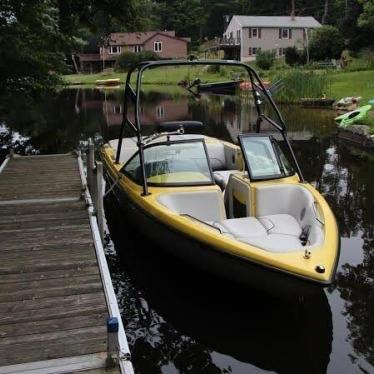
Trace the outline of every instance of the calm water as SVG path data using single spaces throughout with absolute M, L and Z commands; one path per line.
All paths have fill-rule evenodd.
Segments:
M 307 180 L 316 184 L 327 199 L 337 217 L 341 235 L 341 253 L 336 284 L 312 298 L 303 300 L 282 300 L 201 273 L 167 256 L 154 244 L 145 239 L 142 231 L 123 223 L 116 212 L 116 206 L 110 198 L 106 200 L 106 211 L 111 238 L 107 244 L 108 257 L 137 373 L 261 373 L 265 372 L 290 373 L 374 373 L 374 155 L 360 152 L 337 140 L 333 113 L 282 106 L 282 112 L 287 122 L 290 137 Z M 99 144 L 101 139 L 116 138 L 121 117 L 120 96 L 118 92 L 76 89 L 63 91 L 40 102 L 30 102 L 19 98 L 0 104 L 6 113 L 0 119 L 0 161 L 10 144 L 20 153 L 29 154 L 67 152 L 78 146 L 84 146 L 87 136 L 93 136 Z M 156 122 L 194 118 L 202 120 L 207 126 L 206 133 L 228 140 L 235 139 L 240 131 L 251 131 L 249 124 L 255 114 L 246 109 L 246 98 L 236 99 L 215 96 L 192 99 L 179 95 L 174 103 L 167 94 L 149 93 L 142 109 L 142 117 L 148 132 L 152 131 Z M 178 251 L 178 243 L 171 243 L 174 247 Z

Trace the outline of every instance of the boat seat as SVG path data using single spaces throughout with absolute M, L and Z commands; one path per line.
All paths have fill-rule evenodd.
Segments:
M 220 142 L 211 142 L 207 141 L 206 146 L 211 168 L 213 172 L 214 179 L 217 185 L 219 185 L 222 190 L 224 190 L 227 184 L 231 174 L 240 170 L 234 169 L 236 166 L 235 162 L 236 158 L 232 150 L 226 149 L 224 144 Z
M 230 233 L 235 237 L 241 237 L 245 236 L 258 237 L 264 236 L 267 234 L 264 227 L 257 218 L 253 217 L 244 217 L 240 218 L 237 218 L 224 220 L 219 223 Z
M 225 155 L 224 146 L 221 142 L 206 142 L 207 153 L 208 153 L 209 158 L 211 167 L 213 171 L 222 170 L 226 169 L 226 159 Z
M 178 214 L 184 215 L 188 215 L 199 220 L 207 222 L 212 221 L 222 221 L 226 219 L 226 214 L 222 194 L 219 190 L 212 190 L 214 191 L 184 192 L 179 192 L 167 193 L 160 195 L 157 199 L 159 203 Z
M 217 171 L 213 171 L 214 181 L 215 179 L 216 184 L 220 186 L 223 191 L 226 187 L 229 180 L 231 174 L 239 172 L 238 170 L 219 170 Z
M 299 238 L 302 232 L 302 229 L 296 219 L 292 216 L 288 214 L 277 214 L 275 215 L 271 215 L 260 217 L 259 216 L 259 220 L 266 230 L 268 234 L 276 234 L 291 235 Z
M 236 239 L 243 242 L 260 248 L 270 252 L 276 252 L 280 253 L 291 252 L 304 249 L 300 241 L 297 237 L 288 235 L 280 234 L 272 234 L 262 237 L 249 237 L 251 236 L 243 237 L 237 237 Z
M 295 218 L 286 214 L 282 214 L 258 218 L 254 217 L 247 217 L 228 219 L 220 221 L 207 222 L 207 223 L 220 229 L 221 233 L 226 236 L 230 236 L 239 241 L 258 247 L 267 251 L 283 253 L 302 249 L 303 247 L 299 237 L 302 230 Z
M 317 212 L 314 199 L 310 192 L 306 188 L 301 185 L 293 185 L 283 184 L 285 185 L 264 186 L 256 187 L 256 209 L 257 215 L 269 232 L 269 234 L 282 234 L 287 233 L 298 237 L 300 230 L 310 226 L 308 241 L 308 245 L 313 246 L 317 246 L 323 243 L 324 239 L 324 233 L 323 226 Z M 271 229 L 273 223 L 275 227 Z
M 222 234 L 228 235 L 233 237 L 250 236 L 259 237 L 267 235 L 266 230 L 256 217 L 243 217 L 242 218 L 228 219 L 220 221 L 211 221 L 206 223 L 213 226 L 219 228 Z

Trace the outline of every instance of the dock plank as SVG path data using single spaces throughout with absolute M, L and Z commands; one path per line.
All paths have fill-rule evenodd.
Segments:
M 59 331 L 98 326 L 102 326 L 104 324 L 107 315 L 105 310 L 101 313 L 95 313 L 94 315 L 78 316 L 71 316 L 63 318 L 47 319 L 40 321 L 33 321 L 19 322 L 16 324 L 12 323 L 0 326 L 0 335 L 3 339 L 9 336 L 20 336 L 47 333 L 54 329 Z
M 0 366 L 35 363 L 51 360 L 105 353 L 107 346 L 106 319 L 108 311 L 94 245 L 93 236 L 85 203 L 81 198 L 82 186 L 77 159 L 71 155 L 55 155 L 49 156 L 16 157 L 10 160 L 0 175 Z
M 11 338 L 4 338 L 0 339 L 0 357 L 2 357 L 2 365 L 18 364 L 26 362 L 35 361 L 35 356 L 42 360 L 53 359 L 57 358 L 103 352 L 106 350 L 106 340 L 104 337 L 106 333 L 105 327 L 91 327 L 46 334 L 37 334 L 29 336 L 19 336 Z
M 27 282 L 46 279 L 65 278 L 76 277 L 84 275 L 90 275 L 99 274 L 99 271 L 96 266 L 91 266 L 79 267 L 79 266 L 72 269 L 62 269 L 45 271 L 37 272 L 28 272 L 8 274 L 2 274 L 0 278 L 0 284 L 8 284 L 8 287 L 12 287 L 12 283 L 17 282 Z

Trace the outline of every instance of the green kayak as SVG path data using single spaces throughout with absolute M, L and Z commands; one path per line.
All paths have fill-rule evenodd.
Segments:
M 346 127 L 355 123 L 356 122 L 365 118 L 372 107 L 372 105 L 367 105 L 360 107 L 353 111 L 346 113 L 335 118 L 335 120 L 339 125 L 341 127 Z

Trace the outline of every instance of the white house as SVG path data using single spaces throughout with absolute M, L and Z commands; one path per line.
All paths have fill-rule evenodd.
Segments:
M 287 47 L 296 47 L 300 49 L 307 48 L 312 30 L 321 27 L 320 23 L 312 17 L 274 16 L 255 16 L 233 15 L 224 33 L 221 43 L 221 47 L 225 52 L 225 58 L 246 61 L 254 60 L 258 51 L 273 50 L 279 58 L 283 56 Z

